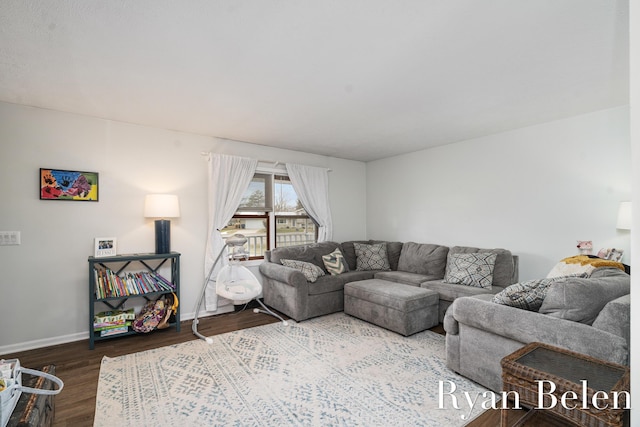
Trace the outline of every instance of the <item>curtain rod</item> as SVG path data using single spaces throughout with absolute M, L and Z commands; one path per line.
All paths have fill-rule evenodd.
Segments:
M 269 160 L 258 160 L 259 163 L 270 163 L 275 165 L 276 166 L 279 164 L 281 164 L 281 162 Z M 204 151 L 200 153 L 203 156 L 207 156 L 211 154 L 211 152 L 206 152 Z
M 268 163 L 273 164 L 274 167 L 276 167 L 280 165 L 284 165 L 285 163 L 279 161 L 265 160 L 258 160 L 259 163 Z M 208 152 L 204 152 L 204 151 L 200 153 L 202 156 L 207 156 L 212 153 Z M 328 168 L 327 169 L 328 172 L 332 172 L 332 169 Z

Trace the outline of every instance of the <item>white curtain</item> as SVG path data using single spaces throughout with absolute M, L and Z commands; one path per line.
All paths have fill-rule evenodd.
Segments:
M 287 163 L 286 166 L 289 178 L 301 202 L 307 213 L 311 216 L 318 226 L 318 242 L 327 241 L 332 240 L 332 222 L 329 198 L 328 169 Z
M 220 232 L 232 218 L 238 207 L 245 191 L 248 187 L 255 173 L 258 161 L 253 159 L 227 155 L 210 153 L 208 166 L 209 184 L 208 204 L 209 216 L 206 247 L 205 252 L 205 274 L 206 276 L 224 246 L 224 241 Z M 205 296 L 205 306 L 207 311 L 216 311 L 218 307 L 218 298 L 215 292 L 215 284 L 211 280 L 207 285 Z M 224 253 L 211 278 L 215 280 L 217 272 L 224 265 L 228 264 L 227 255 Z

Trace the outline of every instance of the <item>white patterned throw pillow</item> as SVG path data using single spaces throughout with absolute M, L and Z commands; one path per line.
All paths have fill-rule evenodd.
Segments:
M 556 277 L 550 278 L 536 279 L 522 282 L 511 285 L 492 297 L 492 302 L 503 305 L 506 305 L 530 311 L 538 311 L 541 307 L 550 285 L 558 281 L 566 279 L 566 277 Z
M 348 267 L 345 259 L 342 253 L 338 247 L 334 251 L 329 254 L 322 256 L 323 261 L 324 265 L 328 272 L 332 275 L 337 275 L 348 271 Z
M 491 288 L 493 280 L 493 272 L 497 255 L 496 253 L 484 252 L 478 252 L 474 253 L 449 253 L 445 275 L 444 282 L 454 284 L 458 284 L 476 287 L 487 288 Z
M 312 263 L 302 261 L 287 259 L 281 259 L 281 264 L 299 270 L 305 277 L 308 281 L 312 283 L 316 281 L 318 277 L 325 275 L 324 271 L 319 267 Z
M 354 243 L 354 247 L 356 256 L 356 271 L 381 270 L 390 270 L 390 264 L 388 259 L 386 243 L 373 244 L 371 245 L 358 243 Z

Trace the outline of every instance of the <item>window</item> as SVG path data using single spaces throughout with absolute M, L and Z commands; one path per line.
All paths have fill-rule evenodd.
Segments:
M 238 212 L 254 211 L 260 211 L 267 212 L 272 210 L 273 203 L 272 190 L 272 175 L 268 174 L 256 173 L 244 194 L 240 204 L 238 208 Z
M 276 224 L 275 231 L 275 247 L 288 246 L 317 242 L 317 228 L 315 224 L 307 214 L 297 196 L 292 184 L 287 176 L 275 176 L 274 183 L 274 208 Z
M 228 225 L 221 232 L 224 239 L 238 233 L 245 235 L 248 239 L 248 248 L 251 259 L 262 259 L 265 251 L 275 247 L 289 246 L 317 242 L 317 228 L 314 222 L 308 215 L 302 206 L 287 175 L 260 173 L 256 173 L 251 183 L 245 192 L 238 210 Z

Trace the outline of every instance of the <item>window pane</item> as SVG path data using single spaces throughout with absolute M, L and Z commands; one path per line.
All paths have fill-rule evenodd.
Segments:
M 248 241 L 245 247 L 249 253 L 249 257 L 263 257 L 265 252 L 268 248 L 267 228 L 268 226 L 268 216 L 265 215 L 260 217 L 244 218 L 234 217 L 226 227 L 221 232 L 223 239 L 226 239 L 237 233 L 242 234 L 247 237 Z
M 244 193 L 237 211 L 272 211 L 272 204 L 271 175 L 265 174 L 255 174 L 250 184 Z
M 284 176 L 275 176 L 274 193 L 274 212 L 278 215 L 307 215 L 304 210 L 288 177 Z
M 299 245 L 317 242 L 317 231 L 315 223 L 307 216 L 276 216 L 276 244 L 275 242 L 276 247 Z

